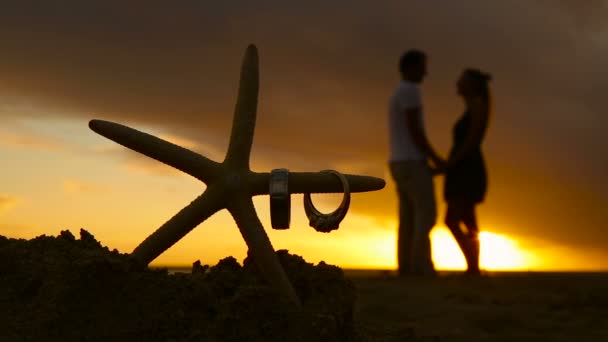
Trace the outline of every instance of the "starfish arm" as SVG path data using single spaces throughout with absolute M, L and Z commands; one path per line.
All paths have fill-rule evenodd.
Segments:
M 198 225 L 216 212 L 225 207 L 225 194 L 222 188 L 216 187 L 208 187 L 205 192 L 184 208 L 137 246 L 131 254 L 137 260 L 146 265 L 148 264 L 173 245 Z
M 251 198 L 247 197 L 235 196 L 228 206 L 228 209 L 234 218 L 254 260 L 262 273 L 269 283 L 277 289 L 291 301 L 298 306 L 300 306 L 300 301 L 279 260 L 265 231 L 263 226 L 258 217 Z
M 235 109 L 230 141 L 227 154 L 225 160 L 226 163 L 237 166 L 240 169 L 249 169 L 249 161 L 255 126 L 258 96 L 259 82 L 259 77 L 258 56 L 257 49 L 254 45 L 250 45 L 247 49 L 242 63 L 239 88 L 237 101 Z
M 95 132 L 126 147 L 171 166 L 206 182 L 214 178 L 220 164 L 189 150 L 164 140 L 151 135 L 120 124 L 102 120 L 90 120 L 89 127 Z
M 336 193 L 343 192 L 342 185 L 339 179 L 330 174 L 318 172 L 290 172 L 288 178 L 288 189 L 289 193 Z M 379 190 L 385 187 L 385 182 L 383 179 L 369 176 L 353 175 L 344 174 L 349 184 L 351 192 L 365 192 Z M 263 195 L 268 194 L 269 188 L 270 173 L 255 173 L 252 179 L 252 183 L 253 195 Z

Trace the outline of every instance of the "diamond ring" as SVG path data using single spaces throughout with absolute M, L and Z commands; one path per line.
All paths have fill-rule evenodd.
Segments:
M 342 184 L 344 195 L 341 204 L 335 211 L 325 215 L 315 208 L 312 202 L 310 193 L 304 193 L 304 206 L 305 212 L 309 220 L 309 225 L 317 230 L 317 231 L 326 233 L 339 228 L 339 224 L 345 217 L 350 205 L 350 193 L 349 184 L 345 176 L 334 170 L 324 170 L 320 172 L 331 173 L 339 178 Z

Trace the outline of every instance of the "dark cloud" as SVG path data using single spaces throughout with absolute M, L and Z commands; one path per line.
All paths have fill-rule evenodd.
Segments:
M 38 108 L 42 117 L 46 110 L 62 115 L 136 122 L 163 127 L 165 131 L 225 150 L 236 92 L 239 64 L 246 44 L 256 42 L 261 54 L 261 86 L 259 111 L 253 156 L 261 165 L 286 166 L 295 169 L 319 169 L 336 165 L 354 165 L 355 171 L 384 177 L 387 153 L 386 101 L 397 81 L 396 61 L 404 49 L 418 46 L 430 55 L 430 73 L 424 89 L 429 135 L 444 152 L 449 147 L 451 126 L 463 108 L 454 93 L 454 82 L 464 67 L 475 66 L 492 72 L 495 110 L 485 148 L 492 180 L 488 202 L 482 209 L 494 217 L 503 217 L 508 231 L 521 235 L 542 235 L 568 242 L 572 226 L 580 226 L 575 241 L 587 244 L 605 243 L 607 234 L 595 228 L 607 224 L 600 208 L 607 200 L 608 185 L 602 178 L 608 169 L 604 148 L 604 89 L 608 89 L 608 80 L 604 76 L 607 34 L 605 1 L 528 1 L 492 2 L 478 0 L 429 2 L 425 1 L 309 1 L 305 2 L 251 1 L 71 1 L 5 1 L 0 16 L 0 92 L 4 99 Z M 395 200 L 391 184 L 386 190 L 362 197 L 357 209 L 382 215 L 394 215 Z M 1 111 L 8 121 L 10 112 Z

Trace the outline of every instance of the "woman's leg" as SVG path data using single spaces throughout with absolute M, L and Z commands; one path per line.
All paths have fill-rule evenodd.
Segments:
M 461 227 L 461 223 L 465 215 L 464 211 L 466 209 L 462 201 L 454 200 L 447 200 L 447 211 L 445 219 L 445 223 L 449 229 L 452 233 L 464 256 L 467 263 L 467 268 L 471 264 L 470 259 L 470 251 L 469 253 L 470 245 L 469 240 L 467 236 Z
M 468 261 L 468 268 L 467 272 L 473 274 L 480 274 L 479 261 L 480 249 L 479 234 L 479 230 L 476 217 L 475 210 L 475 204 L 471 202 L 463 204 L 463 214 L 462 221 L 467 229 L 467 238 L 469 246 L 470 259 Z

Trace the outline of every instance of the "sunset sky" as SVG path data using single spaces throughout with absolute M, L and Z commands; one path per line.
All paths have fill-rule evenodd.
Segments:
M 354 0 L 316 1 L 243 0 L 223 1 L 182 0 L 178 1 L 19 1 L 2 1 L 0 21 L 0 235 L 23 238 L 85 228 L 106 245 L 126 253 L 206 189 L 201 182 L 99 136 L 87 127 L 91 118 L 114 121 L 164 138 L 220 162 L 227 148 L 242 56 L 249 42 L 257 45 L 260 55 L 260 94 L 251 168 L 262 173 L 282 166 L 298 172 L 328 169 L 383 178 L 388 185 L 381 191 L 353 194 L 351 208 L 339 231 L 321 235 L 308 226 L 300 195 L 292 196 L 292 225 L 286 232 L 270 229 L 268 197 L 256 197 L 254 203 L 276 249 L 288 249 L 314 263 L 321 260 L 346 267 L 394 268 L 397 209 L 395 188 L 388 171 L 387 99 L 398 82 L 397 61 L 403 50 L 416 47 L 428 53 L 429 74 L 422 87 L 428 136 L 444 157 L 450 148 L 452 126 L 464 110 L 454 84 L 465 67 L 478 67 L 491 73 L 494 109 L 483 149 L 489 173 L 489 192 L 478 212 L 482 234 L 482 266 L 491 269 L 571 270 L 608 270 L 608 174 L 606 94 L 608 87 L 608 0 L 521 0 L 505 1 L 463 0 L 372 1 Z M 225 210 L 208 219 L 155 261 L 155 265 L 211 263 L 231 254 L 241 261 L 247 249 L 232 218 Z M 435 178 L 440 213 L 433 234 L 433 256 L 440 269 L 462 269 L 465 262 L 443 224 L 442 177 Z M 340 195 L 312 196 L 322 211 L 331 211 L 340 202 Z

